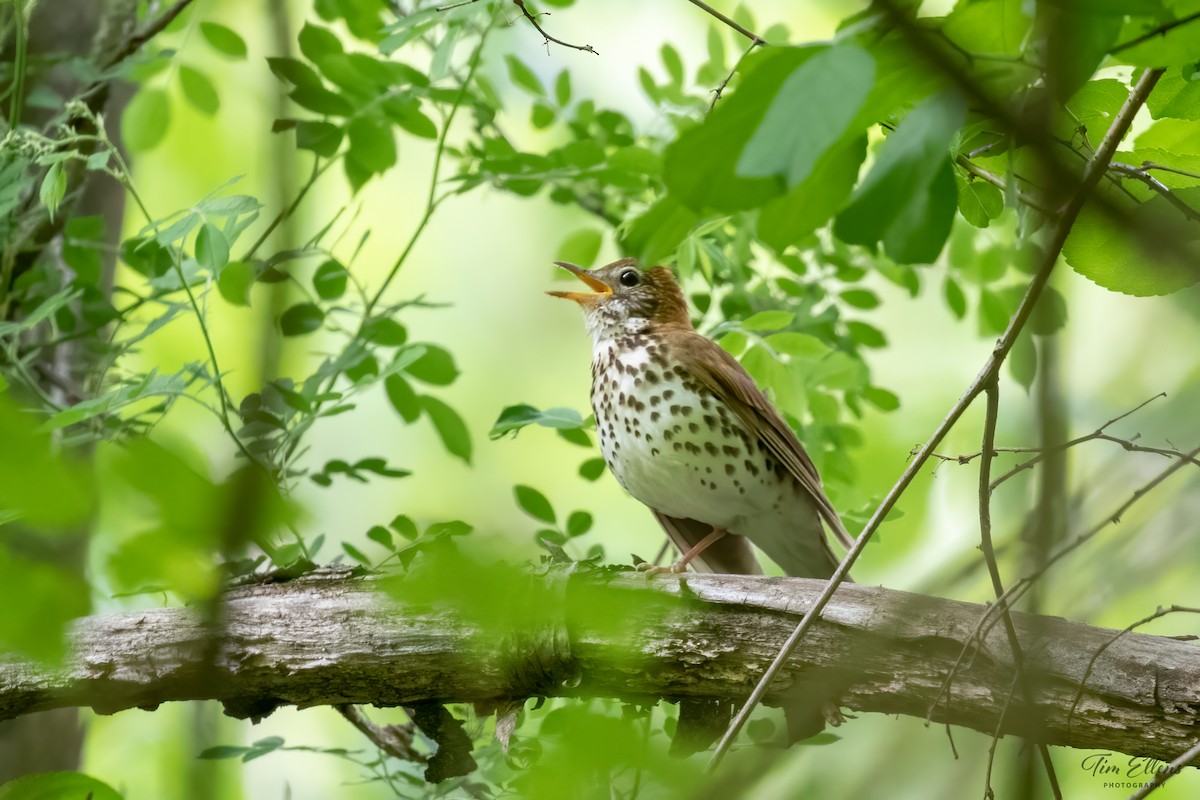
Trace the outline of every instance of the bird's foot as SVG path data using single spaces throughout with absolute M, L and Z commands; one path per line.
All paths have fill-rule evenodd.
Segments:
M 854 715 L 844 714 L 841 710 L 837 703 L 831 700 L 827 700 L 823 705 L 822 710 L 823 715 L 827 724 L 832 727 L 838 727 L 844 723 L 847 719 L 855 719 Z

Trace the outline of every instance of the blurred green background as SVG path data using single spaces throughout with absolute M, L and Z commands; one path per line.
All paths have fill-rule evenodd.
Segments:
M 589 453 L 539 428 L 492 442 L 486 434 L 502 408 L 519 403 L 588 411 L 590 345 L 575 308 L 543 295 L 557 280 L 550 265 L 566 236 L 592 223 L 582 211 L 484 188 L 449 201 L 432 222 L 391 290 L 396 297 L 422 297 L 446 307 L 413 310 L 404 318 L 412 339 L 437 342 L 453 352 L 463 377 L 439 395 L 463 414 L 476 445 L 471 466 L 447 454 L 428 425 L 402 425 L 380 391 L 367 394 L 355 412 L 323 421 L 312 433 L 308 465 L 380 454 L 415 473 L 402 481 L 342 482 L 330 491 L 305 482 L 295 496 L 305 510 L 304 533 L 358 542 L 367 528 L 402 512 L 421 522 L 461 518 L 520 558 L 535 557 L 534 524 L 513 501 L 513 484 L 535 485 L 561 509 L 590 509 L 597 519 L 593 531 L 566 548 L 576 558 L 600 540 L 613 561 L 657 553 L 662 535 L 648 512 L 606 476 L 593 483 L 579 479 L 575 468 Z M 203 748 L 281 735 L 289 745 L 370 749 L 357 733 L 331 709 L 282 709 L 256 726 L 222 717 L 214 704 L 171 704 L 154 711 L 88 717 L 85 769 L 131 798 L 380 798 L 392 793 L 341 759 L 304 752 L 276 752 L 248 763 L 196 760 Z M 1069 322 L 1057 338 L 1071 436 L 1086 433 L 1160 392 L 1167 395 L 1113 428 L 1114 435 L 1187 449 L 1200 438 L 1200 288 L 1148 299 L 1118 296 L 1062 268 L 1053 283 L 1068 300 Z M 158 213 L 186 206 L 237 175 L 240 190 L 265 199 L 275 196 L 279 150 L 290 154 L 293 186 L 305 177 L 308 163 L 270 131 L 278 85 L 262 60 L 276 53 L 266 5 L 218 1 L 196 5 L 182 29 L 167 40 L 185 60 L 202 45 L 194 28 L 208 18 L 238 30 L 250 46 L 248 61 L 207 61 L 221 97 L 220 112 L 207 117 L 180 100 L 173 79 L 172 121 L 164 143 L 132 160 L 136 182 L 147 205 Z M 544 45 L 514 10 L 488 43 L 482 68 L 504 93 L 506 130 L 534 150 L 548 135 L 529 126 L 527 100 L 505 80 L 503 56 L 515 52 L 546 80 L 569 67 L 575 92 L 621 110 L 648 132 L 668 126 L 638 87 L 637 67 L 663 72 L 656 52 L 669 41 L 690 65 L 702 60 L 711 18 L 686 2 L 580 2 L 543 20 L 561 38 L 593 44 L 600 56 Z M 956 321 L 940 295 L 944 266 L 934 265 L 916 298 L 881 278 L 866 279 L 883 301 L 861 317 L 887 333 L 888 347 L 864 352 L 875 382 L 900 396 L 901 409 L 887 415 L 868 408 L 862 422 L 864 443 L 848 452 L 858 473 L 856 504 L 881 496 L 974 376 L 994 345 L 971 321 Z M 1170 603 L 1200 606 L 1199 475 L 1184 471 L 1052 573 L 1040 600 L 1047 613 L 1118 629 Z M 792 748 L 755 776 L 745 797 L 980 797 L 989 736 L 955 729 L 956 759 L 943 730 L 914 719 L 864 715 L 843 727 L 834 745 Z M 854 570 L 856 581 L 977 601 L 991 598 L 985 574 L 977 565 L 976 468 L 947 463 L 925 470 Z M 338 249 L 347 252 L 370 230 L 354 272 L 377 286 L 407 240 L 423 206 L 434 145 L 407 137 L 400 145 L 399 165 L 352 197 L 338 169 L 322 178 L 292 223 L 297 232 L 317 230 L 346 204 L 355 214 Z M 1091 442 L 1070 452 L 1073 528 L 1090 524 L 1164 467 L 1160 456 L 1126 453 L 1113 443 Z M 215 300 L 207 307 L 215 345 L 234 397 L 256 390 L 265 303 L 241 309 Z M 217 422 L 196 408 L 180 404 L 157 429 L 157 436 L 188 452 L 209 475 L 220 476 L 234 464 Z M 863 2 L 753 2 L 761 27 L 783 22 L 797 41 L 821 40 Z M 204 355 L 194 322 L 183 318 L 144 344 L 139 365 L 169 373 Z M 1033 445 L 1034 400 L 1005 374 L 999 445 Z M 90 558 L 101 566 L 135 525 L 137 507 L 107 496 Z M 1079 766 L 1085 752 L 1056 748 L 1054 753 L 1066 797 L 1125 797 Z M 1034 489 L 1027 477 L 1011 481 L 996 494 L 994 514 L 999 539 L 1017 536 Z M 287 341 L 281 373 L 302 376 L 331 345 L 316 336 Z M 982 406 L 975 407 L 939 450 L 949 456 L 978 451 Z M 155 596 L 118 599 L 100 582 L 93 613 L 155 605 Z M 1200 620 L 1176 615 L 1147 626 L 1146 633 L 1198 633 Z M 1187 773 L 1172 781 L 1158 796 L 1183 799 L 1200 793 L 1200 777 Z M 977 233 L 976 245 L 1011 235 L 1011 221 Z M 624 256 L 607 233 L 597 264 Z M 126 209 L 126 235 L 134 235 L 143 223 L 132 207 Z M 302 23 L 307 4 L 291 3 L 293 32 Z M 1010 737 L 999 745 L 1002 760 L 1022 746 Z M 994 778 L 998 796 L 1006 797 L 1007 768 Z

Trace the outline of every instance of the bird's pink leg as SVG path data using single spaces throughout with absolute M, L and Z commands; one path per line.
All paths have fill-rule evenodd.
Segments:
M 710 546 L 721 538 L 725 536 L 727 532 L 724 528 L 714 527 L 713 530 L 692 547 L 670 566 L 665 567 L 642 565 L 641 569 L 649 574 L 676 573 L 683 573 L 689 564 Z

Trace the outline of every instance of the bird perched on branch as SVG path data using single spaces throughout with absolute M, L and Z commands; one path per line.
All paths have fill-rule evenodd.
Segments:
M 589 271 L 565 262 L 555 262 L 587 284 L 587 292 L 552 291 L 548 294 L 577 302 L 593 341 L 591 400 L 604 461 L 625 490 L 651 509 L 682 556 L 672 566 L 651 570 L 681 572 L 689 565 L 711 572 L 757 574 L 761 571 L 748 539 L 791 576 L 818 578 L 830 577 L 838 564 L 823 530 L 828 527 L 846 547 L 852 542 L 822 487 L 815 467 L 787 423 L 738 362 L 722 348 L 693 329 L 682 292 L 670 271 L 662 266 L 642 271 L 631 258 Z

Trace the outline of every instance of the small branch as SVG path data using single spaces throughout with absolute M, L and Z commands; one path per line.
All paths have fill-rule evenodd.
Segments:
M 1173 29 L 1187 24 L 1200 18 L 1200 12 L 1196 12 L 1187 16 L 1161 25 L 1135 38 L 1115 46 L 1109 50 L 1109 54 L 1113 55 L 1136 46 L 1151 39 L 1164 34 Z
M 552 42 L 559 45 L 572 49 L 588 52 L 598 56 L 600 54 L 590 45 L 575 45 L 552 36 L 543 29 L 538 22 L 535 14 L 531 13 L 527 7 L 524 0 L 513 0 L 514 4 L 519 7 L 525 17 L 544 38 L 547 45 Z
M 713 97 L 709 107 L 708 111 L 710 114 L 713 109 L 744 60 L 755 48 L 766 44 L 762 40 L 755 38 L 738 59 L 730 71 L 723 80 L 713 91 Z
M 412 746 L 415 726 L 411 724 L 404 726 L 391 725 L 384 727 L 376 725 L 355 705 L 343 704 L 335 707 L 337 711 L 379 749 L 392 757 L 416 763 L 426 763 L 428 759 L 425 755 L 417 752 Z
M 1156 170 L 1163 171 L 1195 179 L 1200 179 L 1200 174 L 1183 170 L 1168 166 L 1158 164 L 1152 161 L 1144 161 L 1140 167 L 1145 170 Z
M 1183 767 L 1194 764 L 1197 758 L 1200 758 L 1200 741 L 1170 763 L 1167 767 L 1160 770 L 1155 774 L 1154 778 L 1128 798 L 1128 800 L 1141 800 L 1153 792 L 1169 779 L 1180 772 Z
M 990 183 L 1003 191 L 1010 189 L 1008 182 L 1001 177 L 975 164 L 967 155 L 959 154 L 955 161 L 971 174 Z M 1026 193 L 1018 190 L 1016 194 L 1017 201 L 1046 215 L 1052 215 L 1053 211 Z
M 996 557 L 992 539 L 991 506 L 991 466 L 994 455 L 994 443 L 999 411 L 999 388 L 997 375 L 993 375 L 985 387 L 986 406 L 981 448 L 981 456 L 978 485 L 978 508 L 980 528 L 980 548 L 986 564 L 995 595 L 998 600 L 1004 596 L 1005 592 Z M 1006 635 L 1012 652 L 1015 685 L 1020 687 L 1028 715 L 1037 715 L 1037 703 L 1024 666 L 1025 656 L 1010 612 L 1006 606 L 1001 612 Z M 1038 748 L 1054 797 L 1062 798 L 1052 759 L 1045 744 L 1039 743 Z M 1029 720 L 1034 735 L 1040 726 L 1040 720 L 1035 717 Z
M 715 9 L 707 3 L 700 0 L 688 0 L 694 5 L 703 10 L 709 14 L 751 41 L 755 45 L 762 45 L 766 44 L 765 39 L 750 31 L 730 18 Z
M 1190 206 L 1170 190 L 1171 189 L 1148 173 L 1145 169 L 1122 163 L 1115 162 L 1110 165 L 1110 170 L 1118 174 L 1138 180 L 1162 196 L 1189 219 L 1193 221 L 1200 221 L 1200 212 Z
M 104 64 L 104 69 L 111 69 L 138 51 L 141 47 L 163 31 L 168 26 L 191 4 L 192 0 L 176 0 L 178 1 L 143 29 L 125 40 L 120 48 L 112 54 Z

